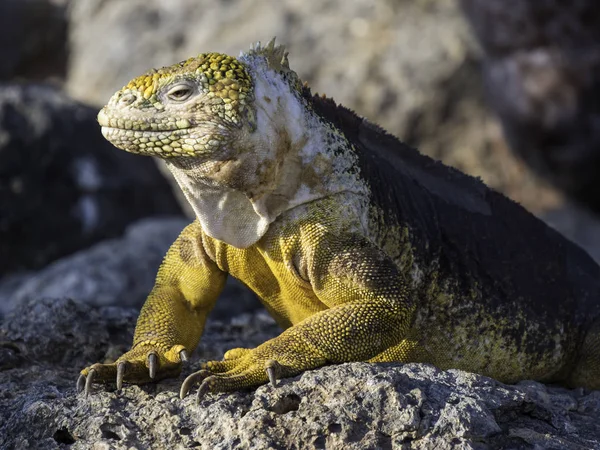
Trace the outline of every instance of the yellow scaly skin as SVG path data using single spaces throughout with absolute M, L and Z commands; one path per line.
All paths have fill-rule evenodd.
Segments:
M 557 314 L 546 314 L 535 297 L 512 298 L 510 280 L 496 288 L 490 280 L 496 272 L 469 268 L 457 269 L 435 250 L 435 238 L 423 244 L 425 233 L 395 210 L 375 200 L 375 184 L 361 168 L 356 145 L 339 127 L 317 114 L 318 100 L 310 100 L 295 73 L 289 69 L 285 51 L 271 42 L 265 47 L 257 46 L 237 59 L 212 52 L 138 77 L 116 93 L 98 116 L 105 137 L 122 150 L 164 158 L 197 214 L 197 219 L 184 230 L 169 251 L 157 275 L 156 284 L 140 313 L 131 350 L 112 364 L 95 364 L 82 371 L 79 386 L 89 391 L 92 381 L 141 383 L 179 375 L 182 360 L 197 347 L 207 315 L 216 302 L 229 273 L 254 290 L 285 332 L 254 349 L 232 349 L 221 360 L 209 362 L 182 384 L 183 397 L 195 383 L 201 383 L 199 392 L 237 390 L 332 363 L 351 361 L 419 361 L 479 372 L 507 382 L 527 378 L 600 388 L 598 297 L 580 301 L 571 294 L 556 308 Z M 424 177 L 421 181 L 429 197 L 443 198 L 445 202 L 419 220 L 441 217 L 443 204 L 463 201 L 451 197 L 453 185 L 437 187 L 437 181 Z M 471 213 L 474 221 L 493 213 L 492 194 L 479 198 L 474 193 L 467 208 L 456 208 L 456 215 Z M 558 263 L 548 263 L 547 279 L 565 271 Z M 503 198 L 496 201 L 510 203 L 516 218 L 528 213 Z M 394 190 L 384 183 L 383 194 Z

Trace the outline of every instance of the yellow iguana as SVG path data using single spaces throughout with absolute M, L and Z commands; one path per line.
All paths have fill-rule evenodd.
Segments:
M 600 389 L 600 269 L 584 252 L 516 204 L 477 180 L 418 153 L 371 123 L 326 98 L 313 96 L 289 67 L 285 50 L 272 42 L 263 47 L 259 45 L 237 58 L 210 52 L 136 78 L 115 94 L 97 117 L 105 137 L 121 150 L 164 158 L 197 216 L 170 248 L 137 323 L 132 349 L 112 364 L 95 364 L 83 370 L 77 385 L 88 393 L 93 382 L 141 383 L 179 375 L 182 361 L 197 347 L 207 318 L 230 273 L 251 288 L 285 331 L 256 348 L 229 350 L 222 361 L 210 361 L 182 384 L 182 398 L 195 383 L 200 383 L 199 393 L 242 389 L 330 364 L 351 361 L 430 362 L 441 368 L 456 368 L 481 373 L 509 383 L 525 378 Z

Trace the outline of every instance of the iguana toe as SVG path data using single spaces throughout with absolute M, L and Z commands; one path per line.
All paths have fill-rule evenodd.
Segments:
M 247 354 L 247 353 L 252 351 L 252 349 L 250 348 L 234 348 L 225 352 L 223 359 L 226 360 L 231 360 L 240 358 Z
M 199 399 L 207 392 L 227 392 L 257 386 L 269 382 L 274 387 L 284 371 L 284 367 L 274 359 L 261 357 L 255 350 L 247 349 L 235 349 L 225 354 L 225 359 L 221 361 L 210 361 L 203 364 L 201 370 L 190 375 L 184 380 L 180 392 L 180 398 L 184 398 L 195 384 L 200 384 L 199 391 Z

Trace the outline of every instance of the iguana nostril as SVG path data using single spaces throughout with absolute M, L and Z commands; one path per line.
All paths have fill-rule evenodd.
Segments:
M 118 100 L 118 104 L 121 106 L 128 106 L 132 104 L 136 99 L 136 95 L 130 93 L 129 94 L 125 94 L 121 96 Z

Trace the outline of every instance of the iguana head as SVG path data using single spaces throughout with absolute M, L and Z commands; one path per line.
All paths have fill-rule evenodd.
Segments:
M 106 107 L 101 110 L 98 117 L 104 136 L 116 146 L 126 151 L 165 158 L 184 157 L 201 157 L 215 151 L 233 137 L 235 129 L 251 121 L 252 111 L 251 107 L 253 90 L 252 81 L 245 67 L 237 59 L 218 53 L 206 53 L 171 66 L 151 71 L 132 80 L 112 97 Z
M 98 118 L 104 136 L 116 146 L 129 152 L 160 157 L 165 159 L 182 157 L 211 158 L 223 147 L 229 145 L 241 134 L 240 130 L 253 133 L 256 128 L 255 86 L 248 69 L 248 59 L 263 57 L 267 66 L 280 72 L 287 71 L 295 82 L 294 88 L 299 87 L 297 75 L 288 68 L 287 55 L 282 46 L 275 46 L 273 39 L 266 47 L 256 46 L 238 59 L 221 53 L 204 53 L 168 67 L 152 70 L 134 79 L 113 95 L 108 104 L 100 111 Z
M 117 147 L 133 153 L 155 156 L 164 159 L 190 202 L 207 234 L 237 247 L 246 247 L 257 241 L 280 214 L 298 205 L 348 188 L 345 178 L 353 162 L 352 156 L 341 154 L 350 147 L 334 128 L 320 122 L 311 111 L 298 76 L 289 67 L 284 47 L 274 45 L 274 40 L 264 47 L 259 44 L 237 58 L 217 53 L 205 53 L 172 66 L 150 71 L 134 79 L 114 95 L 97 116 L 104 136 Z

